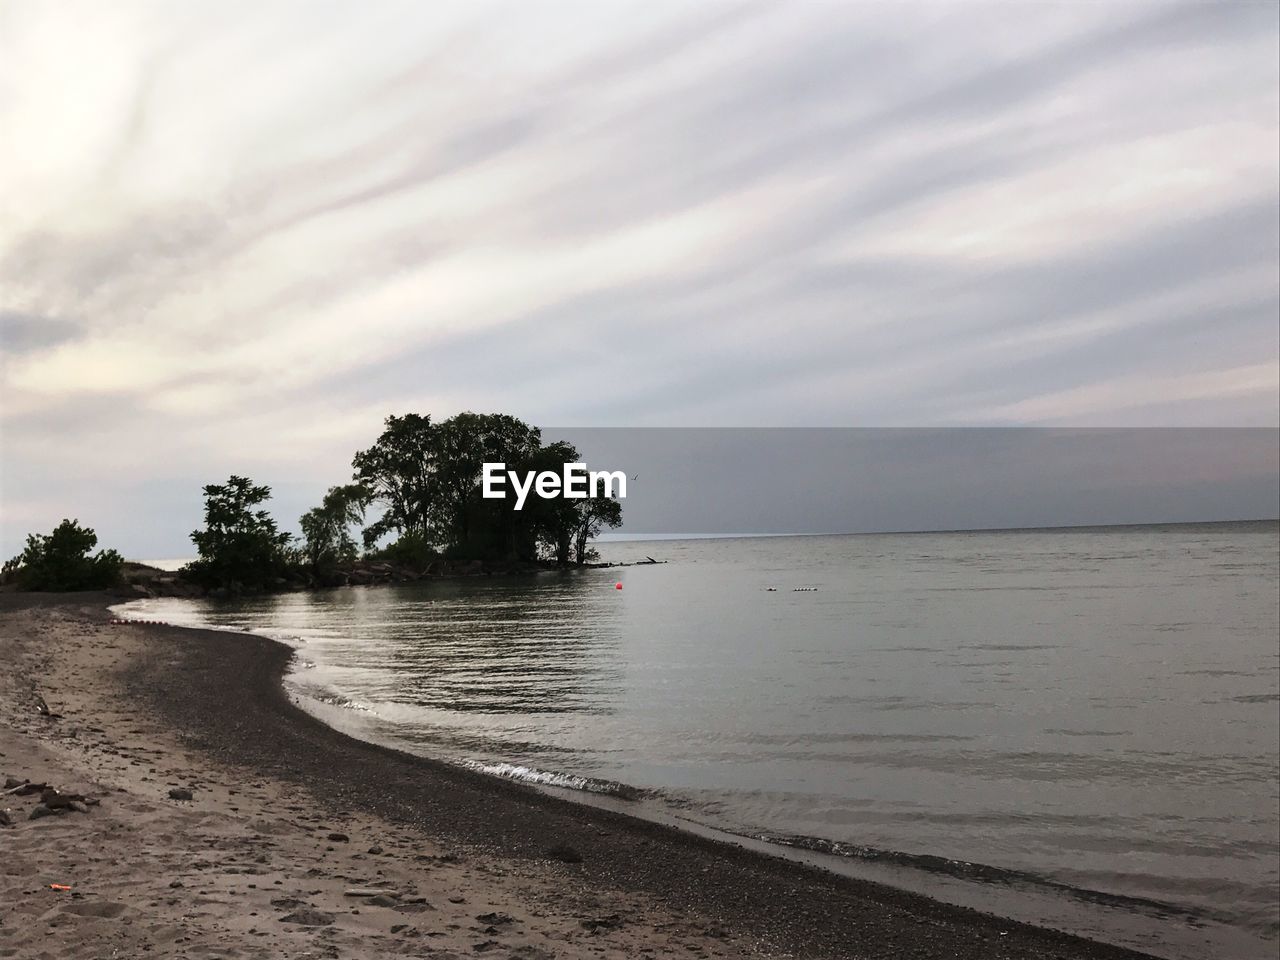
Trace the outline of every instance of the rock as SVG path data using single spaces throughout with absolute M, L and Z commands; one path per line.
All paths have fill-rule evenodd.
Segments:
M 170 799 L 185 801 L 189 801 L 193 800 L 193 792 L 187 788 L 173 788 L 168 791 L 168 795 Z
M 622 920 L 619 914 L 612 914 L 607 916 L 585 919 L 580 922 L 582 927 L 592 932 L 596 932 L 602 929 L 610 930 L 619 929 L 622 925 Z
M 7 809 L 0 809 L 0 827 L 14 826 L 14 821 L 9 810 Z
M 576 849 L 569 845 L 565 844 L 557 844 L 547 849 L 546 856 L 550 859 L 566 863 L 579 863 L 583 860 L 582 856 Z
M 395 924 L 391 926 L 390 931 L 393 934 L 397 934 L 409 928 L 409 924 Z
M 507 914 L 499 912 L 492 912 L 480 915 L 477 915 L 475 919 L 482 923 L 493 925 L 498 925 L 514 923 L 514 918 Z
M 4 790 L 9 790 L 20 786 L 27 781 L 25 781 L 12 777 L 5 777 Z
M 62 809 L 49 808 L 43 804 L 39 804 L 31 810 L 28 820 L 36 820 L 45 817 L 61 813 Z
M 304 926 L 324 926 L 332 924 L 335 919 L 334 915 L 312 908 L 303 908 L 279 918 L 280 923 L 292 923 Z
M 423 902 L 410 902 L 398 904 L 395 908 L 397 912 L 409 914 L 414 914 L 426 912 L 434 909 L 430 904 Z
M 400 905 L 397 898 L 387 894 L 383 893 L 369 898 L 366 902 L 372 905 L 387 908 L 394 908 Z
M 83 801 L 83 797 L 77 794 L 63 793 L 52 787 L 46 787 L 41 793 L 41 801 L 43 805 L 51 809 L 69 809 L 77 801 Z
M 327 834 L 327 839 L 332 842 L 349 842 L 349 836 L 345 834 L 337 832 Z
M 371 855 L 380 855 L 384 852 L 382 847 L 376 845 L 369 848 L 367 852 Z

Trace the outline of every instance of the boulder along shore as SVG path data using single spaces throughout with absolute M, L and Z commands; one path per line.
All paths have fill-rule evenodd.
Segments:
M 0 783 L 0 955 L 8 957 L 495 957 L 514 960 L 602 957 L 1006 958 L 1132 960 L 1139 954 L 824 872 L 625 816 L 553 798 L 528 787 L 352 739 L 327 727 L 291 703 L 279 682 L 293 651 L 264 637 L 154 625 L 111 624 L 108 593 L 53 595 L 0 592 Z

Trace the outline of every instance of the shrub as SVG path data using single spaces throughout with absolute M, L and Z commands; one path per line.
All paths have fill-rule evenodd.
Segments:
M 418 572 L 424 571 L 441 556 L 423 534 L 404 533 L 396 540 L 382 548 L 366 551 L 364 559 L 384 562 L 400 567 L 410 568 Z
M 21 589 L 41 591 L 69 591 L 107 588 L 120 582 L 123 559 L 115 550 L 108 549 L 89 555 L 99 540 L 93 529 L 80 527 L 78 521 L 65 519 L 48 535 L 29 534 L 24 552 L 5 563 L 5 572 L 13 576 Z

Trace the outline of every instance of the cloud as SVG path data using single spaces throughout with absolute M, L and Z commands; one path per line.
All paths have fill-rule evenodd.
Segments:
M 72 321 L 52 317 L 35 315 L 9 310 L 0 310 L 0 345 L 6 354 L 20 354 L 47 348 L 73 339 L 79 335 L 81 326 Z
M 0 124 L 22 148 L 0 155 L 0 281 L 6 546 L 47 516 L 52 488 L 65 503 L 127 504 L 157 470 L 192 487 L 247 464 L 296 490 L 323 490 L 392 410 L 504 409 L 536 422 L 630 425 L 1276 424 L 1280 69 L 1280 15 L 1272 4 L 1155 3 L 1125 7 L 919 4 L 906 10 L 851 4 L 529 8 L 521 5 L 318 7 L 281 0 L 264 6 L 12 4 L 5 9 Z M 94 456 L 103 491 L 87 494 L 75 457 Z

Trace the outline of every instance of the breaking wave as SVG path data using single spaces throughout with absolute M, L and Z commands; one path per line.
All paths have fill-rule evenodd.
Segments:
M 645 791 L 627 784 L 609 780 L 543 770 L 505 762 L 488 762 L 476 760 L 466 760 L 461 763 L 466 768 L 485 774 L 537 785 L 550 786 L 616 797 L 626 800 L 636 800 L 646 795 Z

